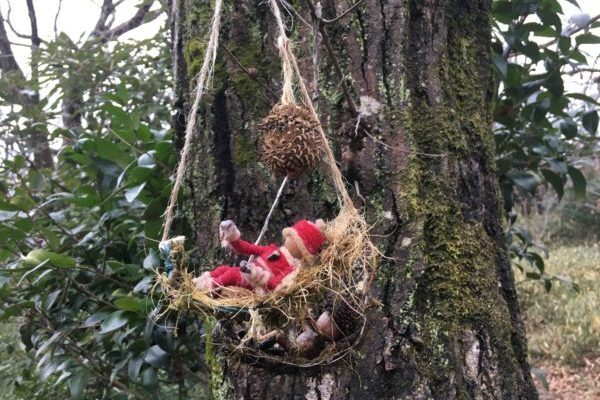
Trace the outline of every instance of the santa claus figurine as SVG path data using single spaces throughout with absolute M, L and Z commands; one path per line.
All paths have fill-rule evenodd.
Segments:
M 280 246 L 273 244 L 265 246 L 258 245 L 242 240 L 240 232 L 234 222 L 229 219 L 220 223 L 220 238 L 223 246 L 231 247 L 239 255 L 253 256 L 249 262 L 245 262 L 239 267 L 222 265 L 211 271 L 207 271 L 193 280 L 196 288 L 201 289 L 215 290 L 225 286 L 235 286 L 245 288 L 260 294 L 276 290 L 285 285 L 292 279 L 300 265 L 312 263 L 316 255 L 320 250 L 325 240 L 323 232 L 324 223 L 321 219 L 314 222 L 306 220 L 300 220 L 291 227 L 284 228 L 282 232 L 284 240 L 284 244 Z

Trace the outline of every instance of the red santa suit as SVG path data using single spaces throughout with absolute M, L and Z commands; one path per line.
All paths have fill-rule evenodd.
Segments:
M 292 273 L 300 265 L 300 261 L 292 256 L 286 247 L 272 244 L 266 246 L 256 245 L 238 238 L 229 242 L 236 253 L 247 256 L 256 256 L 251 267 L 251 273 L 242 273 L 239 267 L 235 267 L 223 265 L 209 272 L 212 283 L 211 288 L 217 288 L 223 286 L 237 286 L 252 290 L 258 286 L 264 286 L 268 291 L 275 290 L 285 277 Z M 283 230 L 284 238 L 291 237 L 299 250 L 305 258 L 310 258 L 317 254 L 324 241 L 324 237 L 319 227 L 310 221 L 302 220 L 290 227 Z

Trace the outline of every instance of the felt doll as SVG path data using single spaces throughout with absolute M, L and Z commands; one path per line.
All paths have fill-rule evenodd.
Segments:
M 323 233 L 324 221 L 318 220 L 314 223 L 307 220 L 300 220 L 291 227 L 284 228 L 282 232 L 284 240 L 283 245 L 270 244 L 265 246 L 253 244 L 241 239 L 241 233 L 233 221 L 227 220 L 220 223 L 220 238 L 223 246 L 230 247 L 238 254 L 248 256 L 254 256 L 253 260 L 238 267 L 222 265 L 211 271 L 206 272 L 192 281 L 198 289 L 216 290 L 221 287 L 228 286 L 236 286 L 252 290 L 260 294 L 278 289 L 288 284 L 302 263 L 311 264 L 326 239 Z

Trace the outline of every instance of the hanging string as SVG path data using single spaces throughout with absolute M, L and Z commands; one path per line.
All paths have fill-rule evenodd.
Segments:
M 279 188 L 275 199 L 265 220 L 262 228 L 259 235 L 254 244 L 258 245 L 267 231 L 270 219 L 273 213 L 279 202 L 287 183 L 289 179 L 289 176 L 286 176 L 283 180 Z M 248 261 L 250 264 L 254 260 L 255 256 L 251 255 Z
M 184 144 L 181 152 L 174 183 L 165 213 L 163 232 L 161 241 L 167 241 L 174 216 L 174 210 L 177 203 L 178 194 L 184 178 L 187 161 L 191 146 L 191 138 L 193 137 L 196 127 L 198 109 L 202 98 L 210 81 L 215 64 L 218 45 L 221 18 L 222 0 L 215 0 L 215 8 L 211 23 L 209 38 L 201 70 L 198 75 L 195 96 L 193 104 L 188 116 Z
M 277 0 L 269 0 L 270 5 L 280 31 L 280 35 L 277 42 L 282 58 L 285 79 L 286 64 L 289 64 L 296 76 L 305 106 L 308 108 L 315 120 L 320 121 L 319 117 L 312 103 L 312 100 L 303 79 L 295 56 L 291 50 L 291 46 L 290 41 L 285 32 L 285 27 Z M 320 123 L 319 122 L 318 128 L 324 144 L 324 148 L 334 185 L 341 197 L 343 206 L 349 209 L 355 209 L 355 208 L 345 186 L 342 174 L 337 165 L 334 155 L 328 143 L 327 137 Z
M 285 32 L 286 31 L 280 11 L 279 7 L 271 1 L 271 6 L 272 12 L 276 15 L 276 19 L 279 26 L 280 34 L 277 39 L 277 43 L 282 61 L 282 67 L 283 81 L 281 103 L 282 105 L 293 104 L 295 103 L 295 98 L 293 88 L 293 79 L 294 71 L 292 61 L 290 57 L 291 52 L 289 48 L 290 46 L 290 41 Z

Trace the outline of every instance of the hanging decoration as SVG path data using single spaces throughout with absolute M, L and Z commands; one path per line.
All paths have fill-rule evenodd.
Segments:
M 182 237 L 168 239 L 178 192 L 185 170 L 186 158 L 195 128 L 198 105 L 210 77 L 217 50 L 222 0 L 216 0 L 209 41 L 198 81 L 195 100 L 189 116 L 185 142 L 165 218 L 163 240 L 159 246 L 167 269 L 172 264 L 173 271 L 170 275 L 158 274 L 157 278 L 171 310 L 200 313 L 220 319 L 224 317 L 220 339 L 221 344 L 227 346 L 244 360 L 260 365 L 287 365 L 291 367 L 310 367 L 332 363 L 351 353 L 362 337 L 367 321 L 365 313 L 368 300 L 368 289 L 375 272 L 378 251 L 369 238 L 369 228 L 361 213 L 354 207 L 302 77 L 285 28 L 277 0 L 268 1 L 278 26 L 279 35 L 277 42 L 282 62 L 283 80 L 281 100 L 259 124 L 263 137 L 261 159 L 276 174 L 285 176 L 258 239 L 254 244 L 241 241 L 240 233 L 230 220 L 221 224 L 220 233 L 224 245 L 255 256 L 241 266 L 239 273 L 234 271 L 235 279 L 215 285 L 216 270 L 195 278 L 187 271 Z M 340 203 L 340 210 L 336 218 L 326 223 L 302 221 L 283 230 L 284 245 L 271 247 L 258 245 L 267 228 L 269 220 L 288 180 L 316 168 L 320 159 L 324 159 Z M 260 290 L 249 280 L 236 285 L 238 277 L 248 279 L 254 268 L 275 266 L 279 257 L 288 257 L 287 251 L 292 258 L 287 261 L 294 273 L 286 273 L 276 286 L 267 280 Z M 299 249 L 290 251 L 290 247 L 299 245 L 311 256 L 306 258 Z M 294 86 L 299 90 L 299 100 L 295 99 Z
M 260 121 L 259 125 L 263 138 L 261 155 L 262 163 L 271 169 L 275 174 L 284 176 L 297 177 L 303 174 L 310 173 L 317 165 L 321 158 L 323 143 L 318 130 L 319 122 L 313 117 L 308 109 L 295 104 L 294 103 L 276 105 L 266 117 Z

